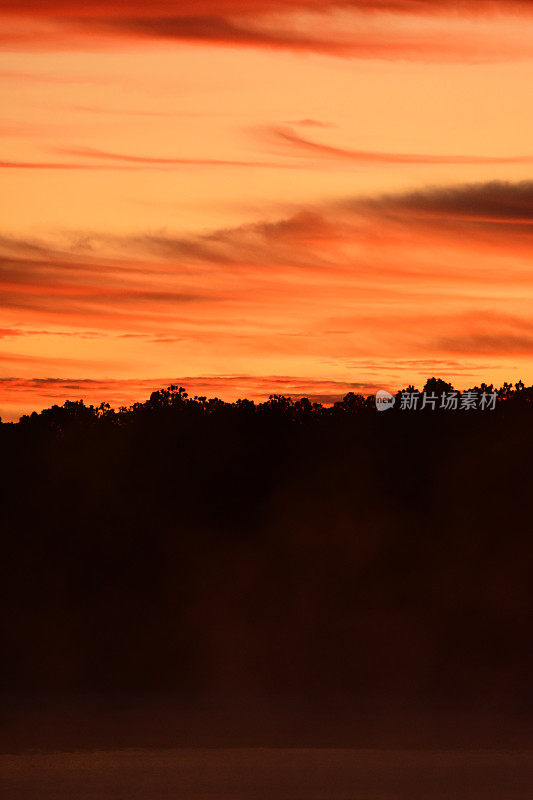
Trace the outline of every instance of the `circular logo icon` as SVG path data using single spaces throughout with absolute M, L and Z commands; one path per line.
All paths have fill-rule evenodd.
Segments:
M 385 390 L 378 390 L 375 397 L 376 406 L 378 411 L 383 411 L 392 408 L 395 402 L 395 398 L 392 394 Z

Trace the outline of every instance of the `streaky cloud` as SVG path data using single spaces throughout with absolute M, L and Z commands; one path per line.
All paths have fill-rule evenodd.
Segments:
M 477 165 L 533 163 L 533 155 L 499 156 L 456 155 L 440 154 L 395 153 L 347 149 L 313 141 L 305 138 L 288 128 L 276 127 L 267 128 L 267 133 L 277 140 L 289 145 L 297 152 L 303 152 L 335 159 L 363 163 L 407 164 L 412 165 L 420 164 L 447 165 L 460 164 L 469 165 Z
M 62 148 L 58 151 L 65 155 L 97 159 L 103 161 L 126 162 L 130 164 L 149 166 L 195 166 L 269 168 L 294 168 L 293 164 L 277 162 L 253 161 L 248 161 L 229 159 L 176 157 L 156 157 L 109 152 L 97 149 L 83 147 L 81 148 Z

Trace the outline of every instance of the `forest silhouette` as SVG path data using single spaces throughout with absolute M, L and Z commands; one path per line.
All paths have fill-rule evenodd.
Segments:
M 262 403 L 189 397 L 181 386 L 155 391 L 146 402 L 117 410 L 71 401 L 0 426 L 0 440 L 4 462 L 3 543 L 4 584 L 2 681 L 8 706 L 22 697 L 170 697 L 181 709 L 208 708 L 245 708 L 305 709 L 335 720 L 375 713 L 385 716 L 447 713 L 487 721 L 493 737 L 504 736 L 500 721 L 520 731 L 531 710 L 527 703 L 531 666 L 530 603 L 532 406 L 533 389 L 520 383 L 499 388 L 495 410 L 402 409 L 399 391 L 394 408 L 378 414 L 374 398 L 351 393 L 331 406 L 277 395 Z M 437 394 L 454 390 L 448 383 L 432 377 L 423 389 Z M 484 384 L 471 391 L 495 392 Z

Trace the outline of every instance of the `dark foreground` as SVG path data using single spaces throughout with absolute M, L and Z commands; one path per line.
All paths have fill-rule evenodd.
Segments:
M 12 800 L 188 800 L 529 800 L 533 794 L 533 751 L 388 751 L 332 749 L 257 749 L 138 750 L 10 755 L 0 757 L 5 796 Z
M 494 411 L 377 411 L 371 401 L 352 395 L 330 409 L 278 397 L 260 406 L 188 399 L 178 388 L 154 394 L 146 403 L 118 413 L 73 403 L 0 428 L 3 463 L 3 575 L 0 751 L 8 799 L 225 800 L 519 800 L 532 797 L 531 577 L 533 389 L 506 390 Z

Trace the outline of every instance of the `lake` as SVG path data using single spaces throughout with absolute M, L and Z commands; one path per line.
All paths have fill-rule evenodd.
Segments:
M 533 796 L 533 751 L 397 750 L 264 748 L 136 749 L 70 752 L 6 754 L 0 756 L 0 767 L 4 796 L 11 800 L 530 800 Z

